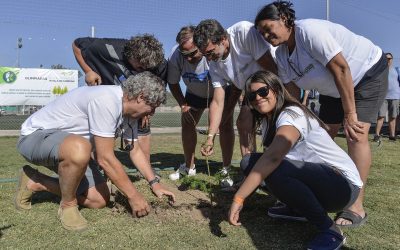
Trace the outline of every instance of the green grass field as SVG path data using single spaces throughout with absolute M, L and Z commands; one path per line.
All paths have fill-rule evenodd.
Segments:
M 15 151 L 16 137 L 2 137 L 0 141 L 0 249 L 304 249 L 308 241 L 312 239 L 315 229 L 309 223 L 279 221 L 269 218 L 266 213 L 267 208 L 275 201 L 267 194 L 257 191 L 247 200 L 241 215 L 243 225 L 239 227 L 232 226 L 224 219 L 233 194 L 216 191 L 215 206 L 209 209 L 195 208 L 189 206 L 185 209 L 182 205 L 176 208 L 162 209 L 155 207 L 152 214 L 144 218 L 135 219 L 124 213 L 116 213 L 110 208 L 92 210 L 83 208 L 81 212 L 89 222 L 89 228 L 82 233 L 68 232 L 62 228 L 57 218 L 58 199 L 52 195 L 41 193 L 35 194 L 31 211 L 15 211 L 12 201 L 16 183 L 17 171 L 27 162 Z M 343 230 L 348 239 L 345 249 L 400 249 L 400 214 L 398 205 L 400 194 L 400 142 L 390 143 L 385 138 L 381 148 L 373 148 L 373 163 L 367 187 L 365 204 L 369 217 L 367 224 L 360 228 Z M 152 135 L 153 148 L 151 160 L 162 176 L 162 182 L 174 189 L 180 185 L 167 180 L 172 167 L 183 161 L 180 135 Z M 122 162 L 126 165 L 135 184 L 151 203 L 156 205 L 156 199 L 150 192 L 146 183 L 129 170 L 133 168 L 126 156 L 117 152 Z M 203 157 L 198 160 L 198 178 L 216 184 L 215 178 L 208 177 Z M 209 159 L 214 173 L 220 165 L 220 151 L 216 145 L 217 153 Z M 195 200 L 205 194 L 176 191 L 181 198 Z M 237 145 L 234 154 L 235 163 L 240 159 Z M 343 138 L 337 138 L 338 145 L 343 146 L 345 142 Z M 40 166 L 39 171 L 45 171 Z

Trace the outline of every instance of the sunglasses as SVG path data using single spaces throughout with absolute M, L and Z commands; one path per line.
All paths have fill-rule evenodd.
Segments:
M 191 51 L 185 51 L 179 50 L 179 51 L 184 58 L 189 58 L 189 57 L 191 58 L 195 56 L 198 52 L 198 49 L 197 48 Z
M 259 96 L 264 98 L 264 97 L 268 96 L 269 92 L 269 88 L 268 86 L 264 86 L 253 92 L 249 92 L 247 95 L 248 100 L 251 102 L 255 101 L 257 95 L 259 95 Z

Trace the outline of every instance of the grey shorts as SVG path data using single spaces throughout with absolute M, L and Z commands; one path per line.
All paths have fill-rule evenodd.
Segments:
M 379 109 L 386 95 L 388 86 L 388 68 L 386 59 L 383 54 L 381 60 L 368 71 L 366 73 L 359 83 L 354 89 L 354 96 L 357 115 L 359 121 L 370 123 L 375 123 Z M 338 124 L 342 123 L 344 116 L 343 105 L 342 107 L 341 99 L 328 96 L 320 95 L 319 99 L 320 105 L 321 103 L 319 116 L 321 120 L 328 124 Z
M 67 136 L 71 135 L 70 133 L 54 129 L 50 129 L 48 130 L 38 130 L 29 135 L 24 136 L 20 136 L 17 146 L 19 153 L 29 162 L 34 164 L 43 166 L 57 173 L 58 173 L 59 156 L 59 148 L 61 144 Z M 83 178 L 81 181 L 77 190 L 77 196 L 86 193 L 88 189 L 105 182 L 106 181 L 99 169 L 99 167 L 95 162 L 91 160 Z
M 396 118 L 399 114 L 399 100 L 387 99 L 386 99 L 381 106 L 378 115 L 378 117 L 385 117 L 387 112 L 388 112 L 389 118 Z

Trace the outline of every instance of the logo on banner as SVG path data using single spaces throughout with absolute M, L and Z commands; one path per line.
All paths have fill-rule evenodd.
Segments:
M 3 73 L 3 78 L 4 82 L 8 83 L 12 83 L 16 81 L 17 77 L 17 75 L 12 71 L 8 71 Z

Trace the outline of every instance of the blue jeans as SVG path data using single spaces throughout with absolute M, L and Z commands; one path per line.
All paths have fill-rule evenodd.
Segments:
M 352 184 L 336 169 L 325 164 L 299 161 L 284 159 L 277 168 L 264 180 L 269 191 L 278 199 L 283 202 L 292 209 L 295 209 L 301 213 L 320 230 L 324 230 L 332 226 L 333 222 L 327 214 L 329 212 L 338 212 L 348 207 L 354 203 L 358 196 L 360 188 Z M 240 166 L 246 176 L 250 173 L 256 162 L 261 157 L 262 153 L 253 153 L 245 156 L 242 160 Z

